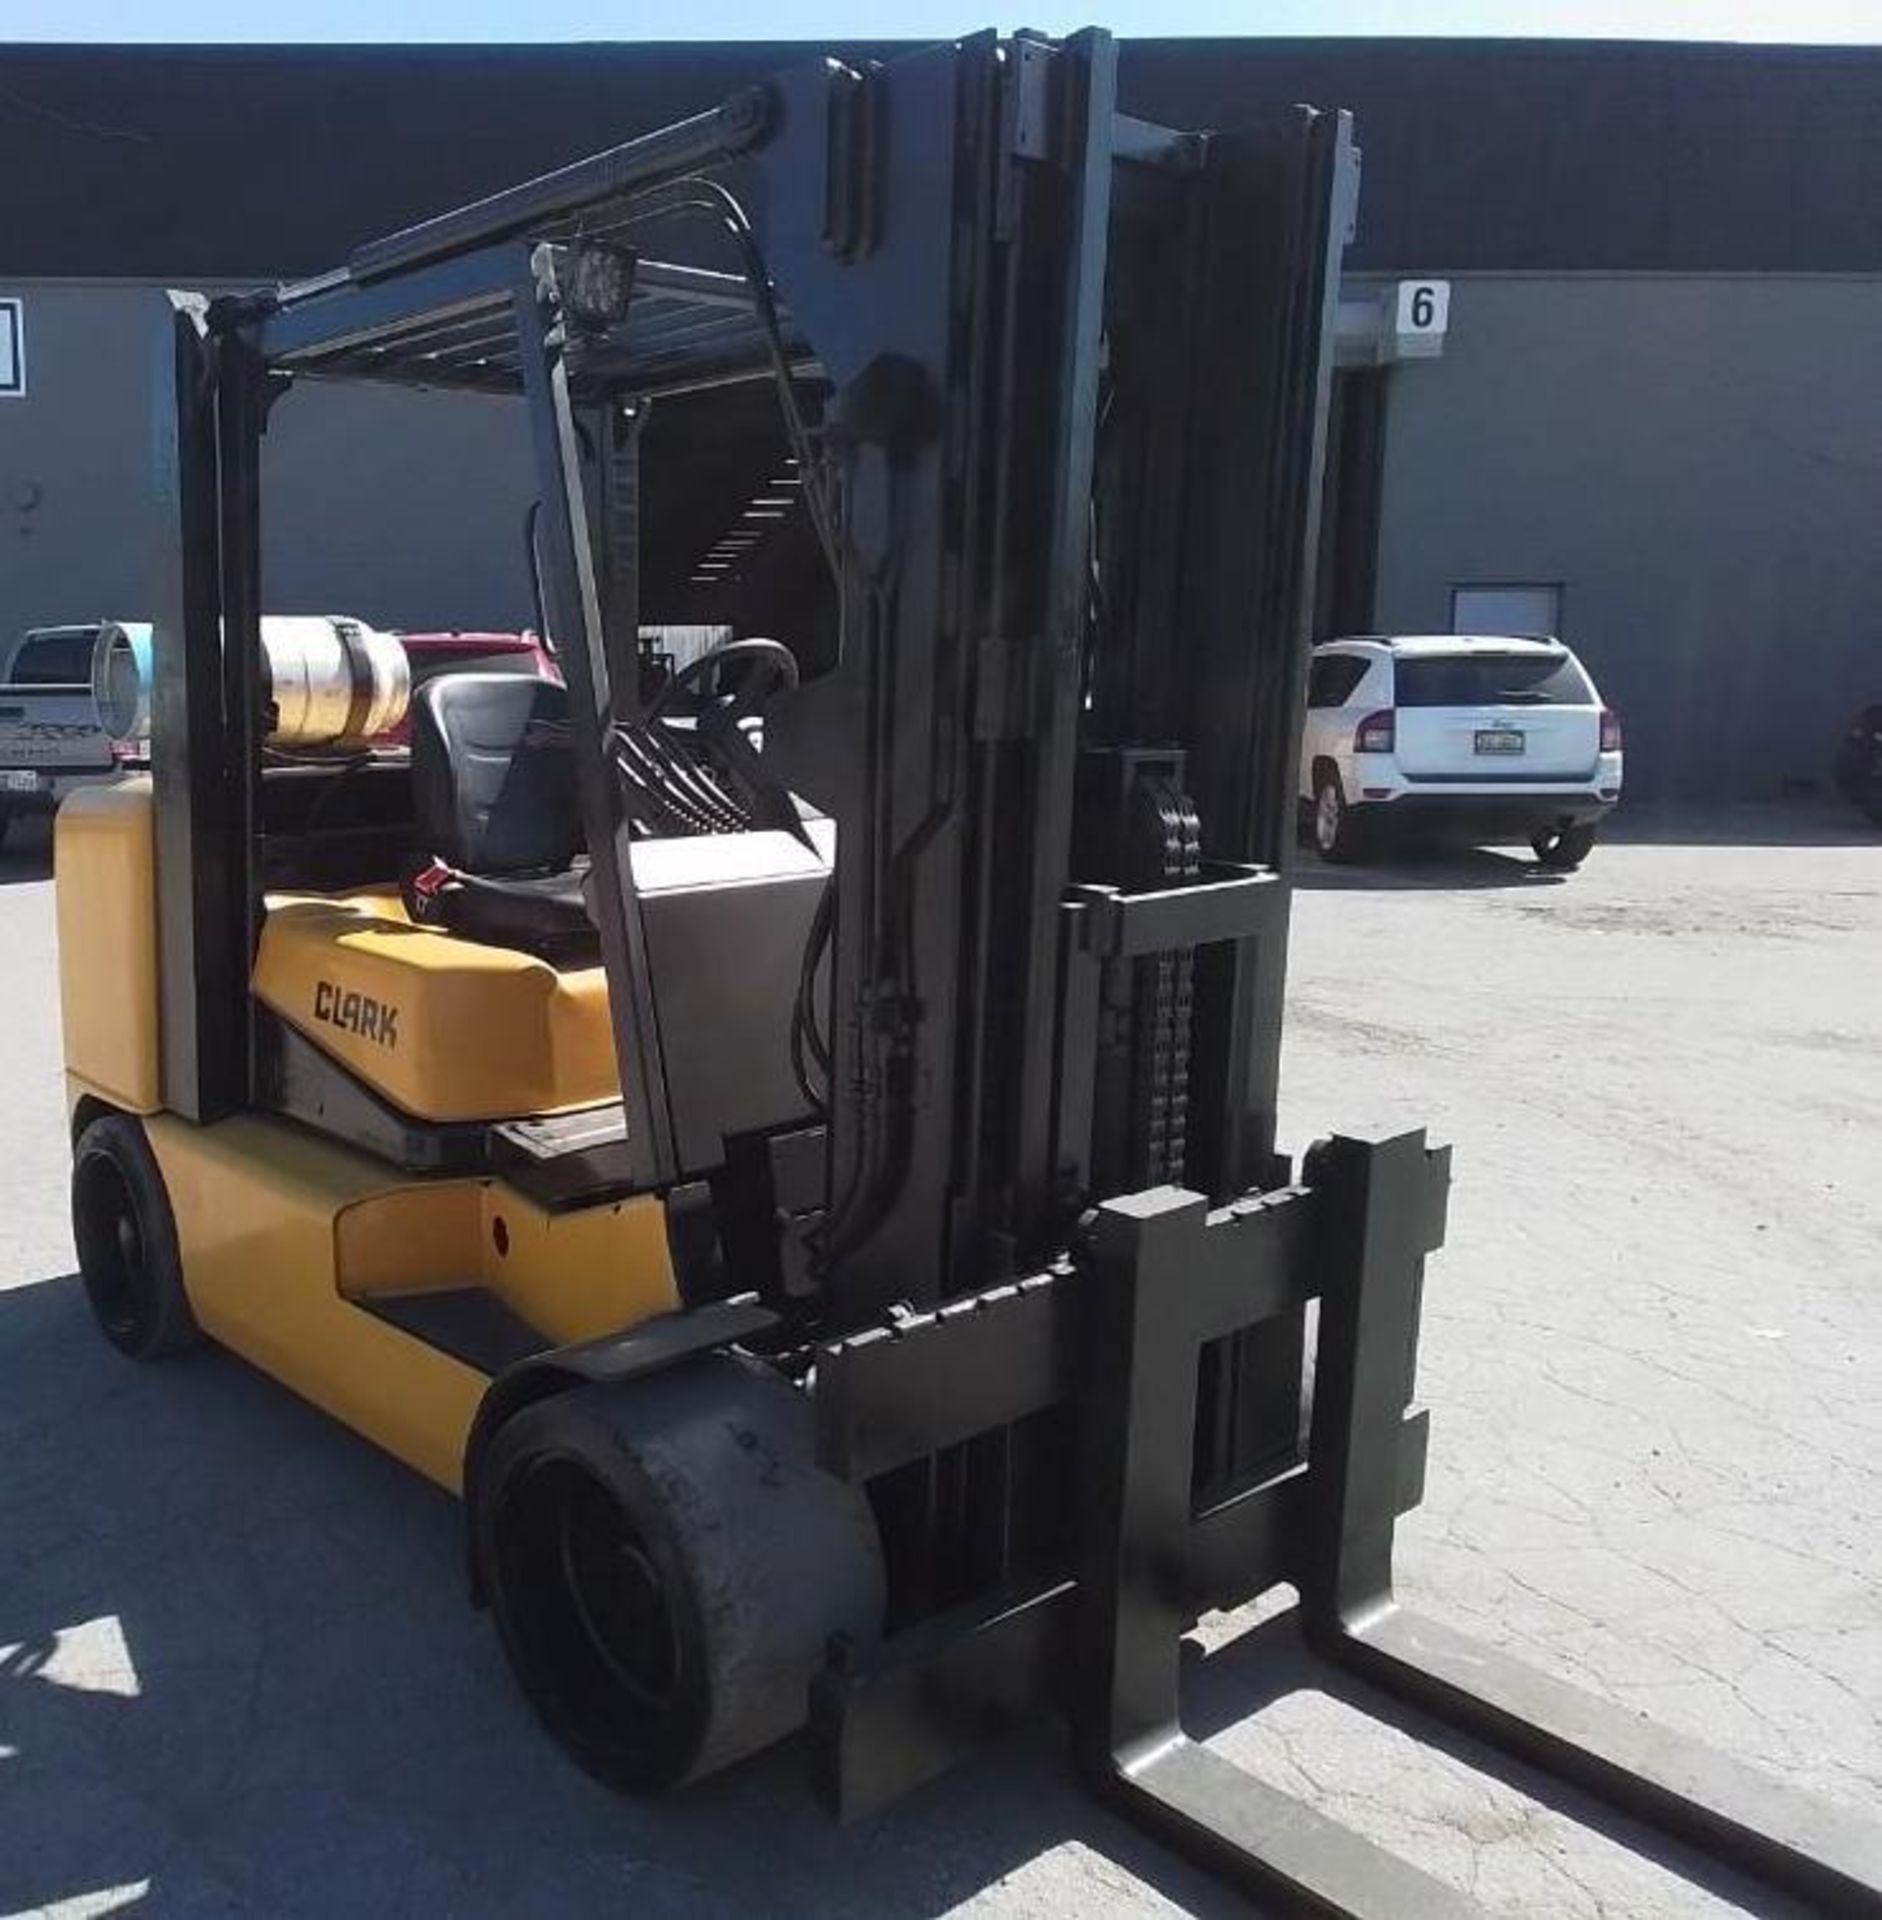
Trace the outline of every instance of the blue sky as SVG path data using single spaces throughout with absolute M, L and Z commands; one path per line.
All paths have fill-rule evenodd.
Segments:
M 290 8 L 257 5 L 254 0 L 9 0 L 0 11 L 0 40 L 104 40 L 504 41 L 940 37 L 987 25 L 1030 25 L 1053 31 L 1097 23 L 1124 35 L 1211 34 L 1568 36 L 1882 43 L 1882 0 L 1265 0 L 1086 0 L 1085 4 L 1027 6 L 1019 18 L 1006 20 L 969 0 L 724 0 L 705 8 L 693 0 L 385 0 L 304 0 Z

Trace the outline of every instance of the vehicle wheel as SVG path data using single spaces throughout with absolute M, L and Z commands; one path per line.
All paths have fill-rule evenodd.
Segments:
M 1348 864 L 1363 859 L 1367 850 L 1365 833 L 1352 808 L 1346 804 L 1337 773 L 1328 770 L 1316 778 L 1312 823 L 1314 845 L 1321 859 L 1331 864 Z
M 835 1633 L 869 1644 L 881 1631 L 885 1583 L 875 1524 L 863 1493 L 816 1468 L 807 1396 L 752 1360 L 718 1353 L 640 1382 L 579 1388 L 523 1408 L 494 1433 L 472 1488 L 472 1552 L 511 1666 L 545 1726 L 583 1767 L 612 1786 L 654 1791 L 708 1775 L 795 1732 L 807 1719 L 809 1686 Z
M 157 1359 L 187 1351 L 203 1340 L 186 1295 L 174 1217 L 161 1175 L 139 1120 L 111 1113 L 89 1122 L 75 1143 L 71 1189 L 74 1240 L 89 1302 L 102 1333 L 121 1351 L 136 1359 Z
M 1533 835 L 1531 843 L 1540 866 L 1553 871 L 1571 871 L 1579 866 L 1594 846 L 1598 829 L 1592 824 L 1559 826 Z
M 0 850 L 4 849 L 11 823 L 11 815 L 0 810 Z

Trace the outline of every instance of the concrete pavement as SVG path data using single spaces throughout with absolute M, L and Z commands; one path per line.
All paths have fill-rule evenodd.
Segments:
M 1882 1239 L 1882 843 L 1824 815 L 1758 815 L 1601 848 L 1583 873 L 1557 883 L 1500 854 L 1340 877 L 1309 870 L 1299 901 L 1283 1129 L 1292 1148 L 1338 1124 L 1421 1120 L 1458 1149 L 1450 1244 L 1430 1271 L 1422 1385 L 1435 1414 L 1429 1499 L 1400 1536 L 1407 1597 L 1559 1673 L 1855 1807 L 1882 1805 L 1882 1406 L 1874 1260 Z M 50 887 L 31 839 L 0 866 L 0 1910 L 208 1915 L 843 1915 L 1236 1913 L 1238 1902 L 1080 1797 L 1049 1731 L 1018 1740 L 854 1832 L 824 1824 L 786 1752 L 660 1806 L 614 1800 L 551 1750 L 510 1688 L 487 1624 L 465 1607 L 453 1505 L 241 1364 L 212 1352 L 168 1368 L 132 1368 L 96 1338 L 70 1271 Z M 1195 1670 L 1190 1720 L 1220 1748 L 1509 1914 L 1638 1916 L 1788 1909 L 1608 1819 L 1574 1796 L 1485 1772 L 1468 1743 L 1415 1747 L 1408 1719 L 1304 1660 L 1282 1622 L 1261 1625 Z M 1207 1622 L 1198 1647 L 1228 1643 L 1241 1620 Z

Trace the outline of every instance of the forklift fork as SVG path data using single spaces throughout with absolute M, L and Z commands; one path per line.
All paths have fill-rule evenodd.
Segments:
M 1298 1584 L 1307 1637 L 1326 1656 L 1443 1720 L 1705 1851 L 1838 1913 L 1882 1912 L 1882 1831 L 1695 1742 L 1670 1733 L 1401 1606 L 1394 1597 L 1391 1551 L 1409 1477 L 1423 1478 L 1423 1416 L 1409 1419 L 1424 1255 L 1440 1244 L 1449 1159 L 1412 1134 L 1376 1142 L 1337 1138 L 1310 1156 L 1306 1182 L 1317 1200 L 1320 1314 Z M 1084 1607 L 1102 1684 L 1073 1709 L 1084 1770 L 1126 1811 L 1255 1891 L 1315 1912 L 1402 1916 L 1474 1912 L 1472 1903 L 1184 1737 L 1178 1719 L 1176 1637 L 1187 1625 L 1167 1576 L 1190 1520 L 1186 1420 L 1177 1396 L 1194 1389 L 1199 1290 L 1183 1277 L 1213 1265 L 1201 1253 L 1209 1235 L 1235 1232 L 1234 1215 L 1208 1216 L 1201 1198 L 1164 1189 L 1102 1208 L 1095 1247 L 1104 1315 L 1129 1342 L 1124 1370 L 1107 1381 L 1104 1476 L 1090 1515 L 1096 1541 Z
M 1181 1639 L 1204 1609 L 1238 1605 L 1285 1581 L 1297 1588 L 1305 1634 L 1321 1654 L 1456 1727 L 1832 1914 L 1882 1914 L 1882 1830 L 1400 1607 L 1391 1583 L 1395 1522 L 1421 1498 L 1428 1421 L 1411 1403 L 1424 1256 L 1442 1242 L 1450 1158 L 1416 1132 L 1374 1140 L 1338 1137 L 1309 1154 L 1300 1184 L 1212 1210 L 1203 1196 L 1163 1186 L 1100 1207 L 1078 1263 L 827 1348 L 818 1393 L 826 1465 L 855 1478 L 966 1435 L 969 1423 L 1021 1418 L 1064 1393 L 1079 1403 L 1084 1467 L 1080 1553 L 1072 1575 L 922 1624 L 862 1665 L 839 1656 L 818 1686 L 821 1783 L 840 1814 L 855 1815 L 938 1770 L 984 1733 L 1053 1704 L 1066 1714 L 1082 1776 L 1110 1805 L 1204 1867 L 1287 1911 L 1404 1920 L 1478 1912 L 1476 1903 L 1184 1735 L 1180 1715 Z M 1263 1479 L 1198 1504 L 1195 1437 L 1200 1354 L 1217 1340 L 1296 1314 L 1314 1296 L 1320 1311 L 1306 1445 Z

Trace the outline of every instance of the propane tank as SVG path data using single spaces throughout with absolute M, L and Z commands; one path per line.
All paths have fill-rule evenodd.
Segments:
M 261 688 L 267 720 L 266 743 L 282 747 L 358 750 L 396 726 L 406 715 L 410 693 L 409 659 L 397 638 L 342 616 L 265 616 L 261 622 L 262 657 Z M 153 643 L 150 623 L 105 622 L 93 658 L 92 688 L 101 724 L 114 741 L 143 741 L 149 736 Z
M 146 622 L 103 621 L 92 657 L 92 690 L 99 723 L 115 744 L 141 744 L 149 738 L 152 643 L 152 626 Z
M 409 659 L 397 638 L 341 616 L 271 616 L 262 618 L 263 694 L 269 721 L 267 742 L 276 746 L 358 750 L 404 719 L 410 696 Z

